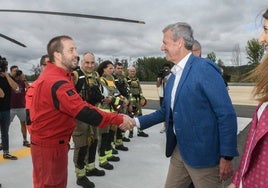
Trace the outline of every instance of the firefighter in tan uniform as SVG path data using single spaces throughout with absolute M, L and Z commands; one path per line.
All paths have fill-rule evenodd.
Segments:
M 77 184 L 82 186 L 87 187 L 89 179 L 85 176 L 105 176 L 105 170 L 100 170 L 95 167 L 95 159 L 98 142 L 98 128 L 94 126 L 91 126 L 84 122 L 76 120 L 76 126 L 72 135 L 73 140 L 74 144 L 74 154 L 73 159 L 75 166 L 75 171 L 77 179 Z M 89 52 L 84 54 L 81 63 L 81 68 L 76 69 L 73 73 L 74 73 L 74 80 L 75 86 L 77 91 L 84 100 L 93 105 L 100 103 L 104 98 L 101 93 L 101 86 L 98 73 L 94 71 L 95 65 L 95 56 Z
M 110 99 L 109 103 L 102 103 L 100 107 L 104 110 L 110 112 L 120 112 L 121 108 L 122 108 L 127 105 L 127 101 L 120 93 L 116 87 L 114 81 L 113 73 L 114 67 L 112 62 L 110 61 L 103 61 L 98 67 L 98 72 L 100 76 L 100 79 L 104 89 L 105 97 L 109 99 Z M 113 141 L 114 143 L 115 133 L 117 129 L 118 128 L 114 125 L 112 124 L 108 127 L 103 129 L 99 129 L 99 138 L 101 141 L 99 151 L 99 166 L 105 169 L 109 170 L 113 169 L 113 165 L 109 163 L 109 161 L 113 162 L 117 162 L 121 159 L 113 154 L 118 154 L 117 150 L 115 150 L 112 146 Z
M 139 80 L 138 79 L 136 76 L 136 68 L 133 66 L 131 66 L 128 70 L 128 75 L 127 79 L 130 89 L 131 96 L 130 99 L 130 103 L 132 106 L 132 111 L 130 115 L 137 117 L 142 115 L 142 106 L 145 106 L 147 101 L 143 95 Z M 139 129 L 138 128 L 137 135 L 137 136 L 144 137 L 148 137 L 149 135 Z M 133 136 L 133 130 L 131 130 L 129 134 L 129 137 L 132 138 Z
M 121 95 L 122 95 L 129 101 L 131 95 L 130 94 L 130 89 L 125 75 L 124 74 L 124 67 L 122 63 L 118 62 L 114 64 L 114 71 L 113 75 L 115 82 L 115 84 Z M 122 129 L 117 129 L 115 143 L 115 149 L 119 150 L 126 151 L 129 149 L 123 145 L 123 141 L 126 142 L 130 142 L 130 138 L 126 137 L 125 131 L 121 130 Z M 132 111 L 131 107 L 133 107 L 130 104 L 129 105 L 121 109 L 120 113 L 127 114 L 128 114 L 128 111 Z

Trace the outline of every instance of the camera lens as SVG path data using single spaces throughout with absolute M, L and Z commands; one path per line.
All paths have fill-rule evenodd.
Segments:
M 16 76 L 20 76 L 22 73 L 22 71 L 21 70 L 17 70 L 16 75 Z

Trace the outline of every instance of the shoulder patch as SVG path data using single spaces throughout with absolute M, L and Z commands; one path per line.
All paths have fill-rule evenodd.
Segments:
M 68 96 L 71 96 L 75 94 L 75 91 L 74 91 L 71 89 L 67 91 Z

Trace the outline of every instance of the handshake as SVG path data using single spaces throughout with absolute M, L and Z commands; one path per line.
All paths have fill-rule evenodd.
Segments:
M 125 131 L 127 130 L 131 130 L 132 129 L 136 126 L 136 122 L 135 122 L 134 118 L 132 118 L 126 115 L 123 115 L 123 123 L 119 125 L 119 128 Z

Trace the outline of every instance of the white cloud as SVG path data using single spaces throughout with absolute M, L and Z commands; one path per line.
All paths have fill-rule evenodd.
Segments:
M 89 1 L 83 0 L 45 0 L 41 1 L 31 0 L 14 0 L 10 1 L 1 1 L 0 4 L 1 9 L 18 9 L 51 11 L 66 12 L 116 17 L 146 21 L 145 25 L 129 23 L 107 21 L 91 19 L 66 17 L 33 14 L 11 13 L 0 12 L 1 24 L 0 33 L 7 35 L 27 45 L 27 48 L 23 48 L 0 38 L 0 55 L 5 56 L 11 65 L 16 64 L 24 71 L 29 74 L 32 65 L 39 63 L 40 56 L 46 53 L 46 44 L 53 36 L 65 34 L 69 35 L 74 39 L 81 54 L 86 51 L 91 51 L 95 53 L 97 57 L 101 56 L 112 59 L 116 57 L 126 57 L 134 59 L 138 57 L 151 56 L 164 56 L 160 49 L 162 41 L 162 29 L 167 25 L 179 21 L 187 22 L 193 27 L 195 38 L 200 41 L 203 49 L 203 56 L 213 51 L 219 60 L 220 59 L 228 66 L 232 57 L 232 49 L 235 44 L 239 44 L 242 54 L 244 63 L 246 63 L 245 52 L 246 42 L 253 38 L 258 38 L 260 33 L 261 15 L 263 11 L 267 8 L 267 3 L 262 0 L 227 0 L 223 1 L 219 0 L 183 0 L 178 1 L 170 0 L 138 0 L 134 1 L 130 0 L 119 0 L 115 1 L 103 0 L 93 0 Z

